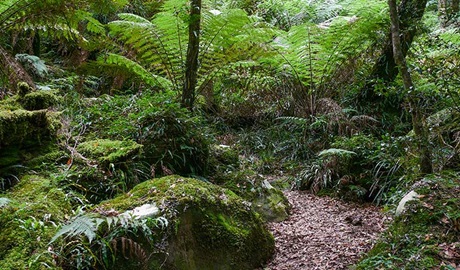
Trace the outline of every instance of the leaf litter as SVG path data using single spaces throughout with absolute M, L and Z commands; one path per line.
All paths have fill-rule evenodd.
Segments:
M 382 213 L 381 208 L 369 204 L 365 205 L 345 202 L 338 199 L 327 197 L 319 197 L 309 193 L 300 191 L 288 191 L 284 193 L 292 205 L 291 214 L 287 220 L 277 223 L 272 223 L 268 225 L 275 238 L 276 248 L 275 255 L 263 270 L 287 270 L 296 269 L 300 270 L 333 269 L 337 270 L 346 269 L 357 262 L 364 254 L 372 248 L 379 236 L 386 228 L 391 218 Z

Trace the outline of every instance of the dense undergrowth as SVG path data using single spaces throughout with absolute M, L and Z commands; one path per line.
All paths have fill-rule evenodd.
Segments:
M 0 5 L 0 32 L 9 33 L 0 38 L 1 66 L 17 67 L 7 53 L 16 54 L 16 61 L 23 64 L 15 73 L 5 69 L 0 76 L 0 269 L 113 269 L 119 244 L 135 259 L 158 265 L 145 257 L 145 249 L 156 254 L 167 248 L 160 246 L 162 234 L 149 234 L 175 223 L 175 207 L 210 206 L 211 214 L 202 209 L 196 210 L 200 225 L 216 231 L 216 244 L 224 238 L 233 239 L 239 250 L 255 251 L 247 242 L 245 226 L 255 228 L 253 233 L 265 236 L 267 247 L 255 263 L 263 263 L 273 247 L 260 222 L 285 219 L 289 211 L 289 205 L 280 190 L 293 188 L 360 202 L 371 202 L 384 206 L 391 214 L 404 194 L 414 189 L 422 196 L 397 218 L 373 250 L 357 265 L 357 269 L 428 269 L 439 266 L 443 269 L 455 269 L 460 260 L 458 239 L 459 213 L 458 194 L 460 157 L 459 34 L 457 18 L 452 17 L 449 25 L 439 26 L 435 2 L 429 1 L 423 20 L 415 25 L 419 32 L 406 57 L 416 86 L 417 109 L 421 113 L 434 172 L 424 176 L 420 171 L 420 145 L 411 120 L 413 105 L 398 76 L 394 82 L 373 82 L 373 98 L 368 97 L 363 89 L 389 29 L 384 1 L 320 1 L 305 3 L 298 1 L 263 1 L 257 4 L 249 1 L 233 1 L 220 5 L 205 3 L 202 52 L 194 107 L 185 109 L 181 101 L 181 90 L 185 69 L 187 9 L 184 1 L 170 0 L 159 3 L 148 1 L 114 1 L 101 8 L 79 0 L 65 13 L 26 24 L 10 13 L 14 0 Z M 197 190 L 176 194 L 166 207 L 156 200 L 157 206 L 170 212 L 166 218 L 157 216 L 144 220 L 117 218 L 121 212 L 133 207 L 106 210 L 99 207 L 128 198 L 146 184 L 150 187 L 135 199 L 138 207 L 149 198 L 156 201 L 154 183 L 166 182 L 172 191 L 186 185 L 170 175 L 195 178 Z M 259 214 L 232 216 L 230 211 L 248 206 Z M 28 73 L 35 84 L 12 84 L 22 72 Z M 196 222 L 195 217 L 185 216 L 183 220 Z M 3 37 L 15 35 L 15 43 Z M 226 260 L 235 267 L 235 261 L 227 256 Z M 119 26 L 130 24 L 129 32 Z M 161 185 L 161 194 L 170 190 Z M 147 181 L 166 176 L 158 182 Z M 187 246 L 178 240 L 177 247 Z M 232 206 L 224 204 L 230 197 Z M 52 25 L 49 32 L 44 25 Z

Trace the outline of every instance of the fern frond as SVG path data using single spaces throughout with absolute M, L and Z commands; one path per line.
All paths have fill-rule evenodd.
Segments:
M 351 117 L 351 121 L 365 124 L 372 123 L 376 123 L 380 122 L 376 119 L 370 116 L 366 115 L 359 115 Z
M 83 235 L 87 238 L 90 243 L 95 239 L 97 235 L 96 233 L 99 226 L 104 220 L 104 219 L 93 216 L 87 215 L 81 215 L 74 218 L 72 222 L 63 226 L 53 237 L 50 242 L 51 243 L 55 242 L 58 238 L 62 236 L 69 237 L 73 237 Z
M 345 157 L 349 157 L 353 155 L 357 155 L 355 152 L 347 150 L 334 148 L 330 148 L 322 151 L 319 153 L 318 154 L 319 157 L 327 157 L 332 156 Z
M 308 124 L 308 120 L 306 118 L 298 117 L 278 117 L 277 120 L 281 120 L 285 123 L 287 124 L 304 125 Z
M 101 56 L 98 60 L 100 63 L 116 65 L 117 67 L 124 68 L 126 72 L 130 72 L 134 75 L 138 77 L 149 85 L 151 86 L 155 86 L 159 87 L 163 89 L 168 89 L 172 87 L 172 85 L 170 81 L 160 76 L 152 74 L 143 67 L 134 61 L 131 60 L 126 57 L 116 54 L 106 54 L 108 55 Z
M 0 197 L 0 208 L 5 206 L 9 204 L 11 201 L 10 199 L 2 197 Z

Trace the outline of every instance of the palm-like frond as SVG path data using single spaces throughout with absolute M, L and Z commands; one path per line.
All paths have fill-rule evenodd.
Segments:
M 387 22 L 384 11 L 385 9 L 385 3 L 381 1 L 377 1 L 370 3 L 366 1 L 355 1 L 360 3 L 350 5 L 350 10 L 342 12 L 348 16 L 337 16 L 325 22 L 318 25 L 311 23 L 306 23 L 293 27 L 287 32 L 275 40 L 274 46 L 282 49 L 286 54 L 282 56 L 287 59 L 291 66 L 298 75 L 300 81 L 312 91 L 317 90 L 320 85 L 324 84 L 328 77 L 333 77 L 342 65 L 346 64 L 348 60 L 354 57 L 358 57 L 371 47 L 372 43 L 382 34 L 379 30 L 383 24 Z
M 110 34 L 121 43 L 124 49 L 120 53 L 136 62 L 146 70 L 156 75 L 165 77 L 172 83 L 173 89 L 178 91 L 182 89 L 185 71 L 185 58 L 188 41 L 188 22 L 186 2 L 179 0 L 170 0 L 164 4 L 162 12 L 156 14 L 151 21 L 133 14 L 119 14 L 120 20 L 109 23 Z M 208 82 L 229 72 L 237 65 L 246 65 L 250 63 L 255 66 L 255 61 L 267 55 L 270 48 L 264 44 L 269 42 L 274 34 L 274 30 L 262 23 L 255 17 L 248 16 L 243 10 L 235 9 L 222 10 L 202 11 L 202 25 L 198 77 L 198 89 L 205 86 Z
M 154 74 L 148 71 L 142 66 L 136 62 L 122 55 L 114 54 L 109 53 L 100 57 L 99 62 L 104 63 L 108 65 L 114 65 L 118 68 L 124 69 L 126 73 L 130 73 L 135 75 L 142 81 L 148 84 L 149 86 L 158 87 L 165 89 L 172 87 L 171 82 L 163 77 Z

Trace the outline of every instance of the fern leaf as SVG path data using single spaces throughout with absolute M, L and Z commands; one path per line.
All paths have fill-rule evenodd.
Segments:
M 151 73 L 139 64 L 123 56 L 116 54 L 108 54 L 102 57 L 97 61 L 103 62 L 107 64 L 113 64 L 120 67 L 124 68 L 128 71 L 130 71 L 136 75 L 140 78 L 145 82 L 151 86 L 158 86 L 164 89 L 168 89 L 173 86 L 170 81 L 160 76 L 155 75 Z
M 341 149 L 334 148 L 330 148 L 322 151 L 317 155 L 320 157 L 338 156 L 341 157 L 348 157 L 354 155 L 356 155 L 356 153 L 352 151 Z
M 2 197 L 0 197 L 0 208 L 5 206 L 9 204 L 11 201 L 10 199 Z
M 68 237 L 72 237 L 84 235 L 90 243 L 96 238 L 97 234 L 96 234 L 98 226 L 105 220 L 103 219 L 87 215 L 82 215 L 77 217 L 70 223 L 63 226 L 53 237 L 50 242 L 51 243 L 55 242 L 59 237 L 63 236 Z
M 137 23 L 141 23 L 150 24 L 150 21 L 141 16 L 135 14 L 129 13 L 120 13 L 119 12 L 118 17 L 123 20 Z

